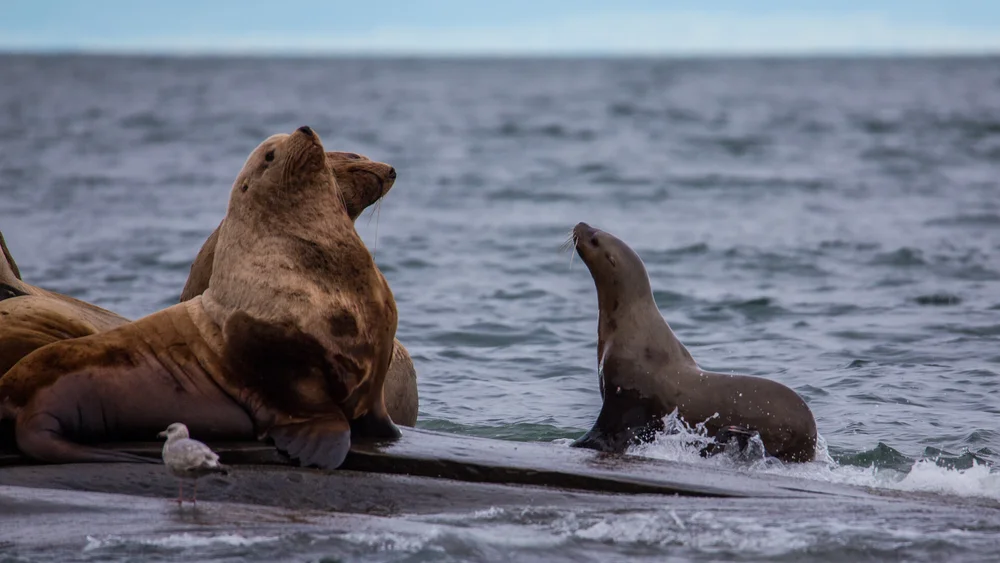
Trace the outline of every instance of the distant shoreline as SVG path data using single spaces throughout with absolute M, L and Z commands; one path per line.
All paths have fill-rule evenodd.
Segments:
M 523 53 L 454 53 L 358 52 L 340 51 L 336 52 L 284 51 L 263 52 L 245 51 L 196 51 L 85 49 L 36 49 L 0 48 L 0 57 L 66 58 L 151 59 L 244 60 L 405 60 L 432 61 L 617 61 L 711 61 L 715 62 L 764 61 L 891 61 L 988 60 L 1000 58 L 1000 51 L 968 52 L 825 52 L 821 51 L 788 53 L 781 52 L 715 53 Z

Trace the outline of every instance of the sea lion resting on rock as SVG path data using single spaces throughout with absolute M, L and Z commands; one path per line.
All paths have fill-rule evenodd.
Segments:
M 395 169 L 388 164 L 371 160 L 363 155 L 347 152 L 326 152 L 327 165 L 333 172 L 341 189 L 348 214 L 355 222 L 364 210 L 386 195 L 393 185 L 396 177 Z M 394 423 L 411 427 L 415 425 L 418 413 L 418 398 L 417 377 L 412 360 L 405 347 L 396 339 L 394 343 L 393 356 L 386 378 L 384 390 L 386 407 Z M 188 278 L 180 297 L 181 303 L 201 294 L 208 288 L 211 275 L 220 224 L 203 245 L 192 264 Z
M 354 228 L 317 134 L 303 126 L 290 135 L 273 135 L 252 152 L 233 186 L 225 223 L 220 227 L 209 288 L 198 297 L 102 333 L 53 343 L 26 356 L 0 380 L 0 416 L 14 420 L 18 448 L 31 458 L 54 462 L 147 461 L 139 457 L 89 446 L 84 443 L 150 438 L 169 423 L 182 422 L 203 439 L 235 440 L 270 437 L 278 448 L 303 464 L 335 469 L 343 462 L 353 437 L 398 438 L 399 432 L 386 413 L 382 389 L 392 352 L 397 315 L 392 293 Z
M 2 233 L 0 233 L 0 249 L 3 255 L 0 261 L 0 377 L 29 352 L 56 341 L 90 335 L 116 327 L 129 322 L 126 318 L 94 305 L 58 293 L 45 290 L 23 282 L 17 266 L 6 245 Z
M 745 427 L 758 432 L 768 453 L 784 461 L 805 462 L 814 459 L 817 435 L 814 418 L 805 402 L 791 389 L 777 382 L 757 377 L 706 372 L 700 368 L 663 319 L 654 300 L 647 272 L 639 256 L 626 244 L 611 234 L 580 223 L 572 230 L 576 250 L 591 272 L 597 289 L 599 310 L 598 339 L 599 379 L 603 405 L 594 427 L 572 445 L 605 451 L 620 452 L 636 442 L 648 441 L 663 428 L 663 418 L 676 409 L 678 415 L 690 424 L 703 422 L 710 436 L 729 426 Z
M 0 263 L 0 377 L 27 354 L 52 342 L 94 334 L 128 323 L 130 319 L 88 303 L 24 283 L 0 232 L 0 243 L 5 261 Z M 341 189 L 348 213 L 354 220 L 368 207 L 385 195 L 393 185 L 396 175 L 392 166 L 349 152 L 326 152 L 326 160 Z M 387 409 L 394 423 L 411 427 L 415 425 L 418 412 L 418 394 L 415 368 L 407 350 L 396 340 L 384 390 Z M 197 256 L 182 294 L 181 302 L 204 292 L 208 286 L 218 233 L 218 227 L 210 236 Z

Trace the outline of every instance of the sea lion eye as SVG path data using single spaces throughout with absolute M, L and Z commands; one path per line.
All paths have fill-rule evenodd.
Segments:
M 593 236 L 590 241 L 593 246 L 595 247 L 599 247 L 599 241 L 597 237 L 595 236 Z
M 248 185 L 249 184 L 245 183 L 241 186 L 241 191 L 245 193 L 248 189 Z
M 266 162 L 270 162 L 274 160 L 274 150 L 269 150 L 265 155 L 265 160 Z

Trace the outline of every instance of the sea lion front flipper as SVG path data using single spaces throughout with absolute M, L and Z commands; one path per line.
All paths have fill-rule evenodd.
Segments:
M 394 440 L 401 437 L 401 433 L 388 414 L 383 400 L 379 400 L 376 404 L 374 408 L 364 415 L 350 422 L 352 435 L 357 438 L 380 439 L 385 439 Z
M 342 464 L 350 448 L 351 440 L 351 427 L 343 413 L 339 410 L 328 415 L 292 423 L 273 426 L 268 432 L 277 447 L 291 457 L 297 459 L 302 467 L 313 465 L 325 469 L 336 469 Z
M 601 411 L 596 422 L 589 432 L 572 443 L 571 446 L 592 449 L 600 451 L 620 453 L 632 445 L 651 441 L 657 433 L 664 429 L 662 408 L 658 408 L 656 401 L 643 397 L 636 391 L 618 388 L 613 392 L 607 392 Z

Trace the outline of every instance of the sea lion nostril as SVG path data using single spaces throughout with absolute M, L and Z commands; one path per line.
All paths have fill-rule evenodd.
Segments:
M 314 133 L 312 129 L 308 126 L 302 126 L 298 128 L 298 131 L 308 135 L 314 135 Z
M 396 179 L 397 175 L 396 171 L 394 167 L 390 167 L 390 168 L 387 175 L 389 179 L 394 180 Z

